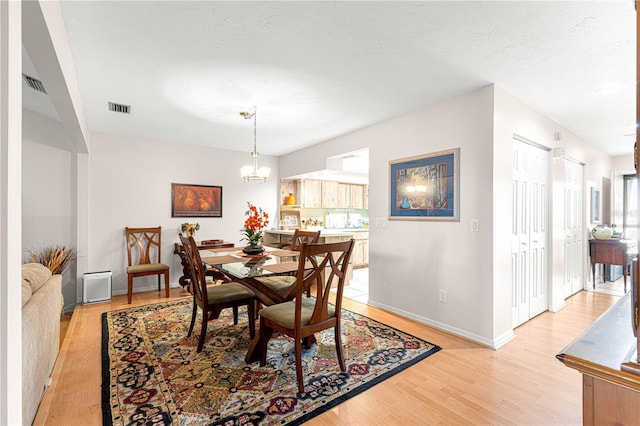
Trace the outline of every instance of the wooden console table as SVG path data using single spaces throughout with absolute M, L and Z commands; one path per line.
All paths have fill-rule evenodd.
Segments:
M 637 256 L 637 242 L 633 240 L 612 239 L 606 240 L 590 239 L 590 253 L 593 281 L 593 288 L 595 288 L 595 266 L 597 263 L 605 265 L 618 265 L 623 266 L 624 286 L 624 291 L 627 292 L 627 269 L 631 264 L 632 260 Z
M 612 425 L 616 424 L 627 425 L 638 424 L 640 417 L 640 375 L 623 370 L 623 365 L 628 362 L 634 352 L 636 341 L 632 328 L 630 299 L 632 293 L 627 293 L 589 327 L 583 334 L 556 356 L 562 362 L 568 367 L 578 370 L 583 375 L 583 425 Z
M 179 279 L 179 284 L 184 288 L 189 286 L 191 280 L 189 266 L 182 244 L 178 243 L 174 243 L 174 254 L 179 255 L 183 269 L 183 275 Z M 230 248 L 234 247 L 234 244 L 220 240 L 206 240 L 202 242 L 196 247 L 200 250 L 212 249 L 225 248 Z

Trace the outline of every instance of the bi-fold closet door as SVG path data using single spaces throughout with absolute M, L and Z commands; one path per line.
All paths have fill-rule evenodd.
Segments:
M 548 306 L 548 246 L 549 152 L 514 137 L 513 142 L 512 228 L 512 326 L 516 327 L 546 310 Z

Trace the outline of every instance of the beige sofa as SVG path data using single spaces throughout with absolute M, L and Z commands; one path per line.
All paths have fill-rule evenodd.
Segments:
M 22 417 L 24 426 L 32 424 L 40 402 L 46 388 L 50 383 L 50 375 L 59 351 L 60 329 L 60 317 L 63 303 L 61 275 L 52 275 L 48 268 L 38 263 L 30 263 L 22 266 L 22 357 L 23 413 Z

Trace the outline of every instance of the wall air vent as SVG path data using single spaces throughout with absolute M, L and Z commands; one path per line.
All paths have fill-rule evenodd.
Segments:
M 122 113 L 129 114 L 130 114 L 131 106 L 129 105 L 120 104 L 111 102 L 108 102 L 109 111 Z
M 47 94 L 43 83 L 39 80 L 23 73 L 23 77 L 28 86 L 34 90 L 38 91 L 42 93 Z

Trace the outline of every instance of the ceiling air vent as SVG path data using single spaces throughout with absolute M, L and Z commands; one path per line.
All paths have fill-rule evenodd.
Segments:
M 23 73 L 24 74 L 22 74 L 28 86 L 33 89 L 42 93 L 47 93 L 43 84 L 42 81 L 30 76 Z
M 120 104 L 111 102 L 108 102 L 109 111 L 122 113 L 129 114 L 130 114 L 131 106 L 129 105 Z

